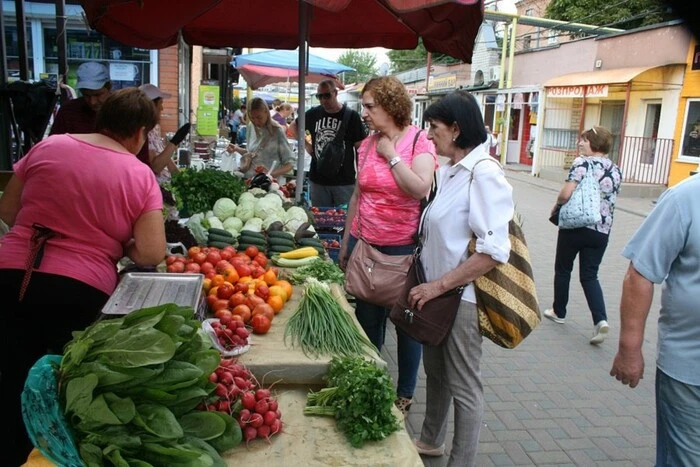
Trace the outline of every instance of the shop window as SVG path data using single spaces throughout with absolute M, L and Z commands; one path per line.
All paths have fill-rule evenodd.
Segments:
M 100 61 L 109 67 L 113 89 L 118 89 L 141 85 L 150 81 L 150 50 L 132 47 L 117 42 L 106 36 L 94 31 L 68 29 L 66 37 L 67 43 L 66 55 L 68 63 L 67 84 L 74 88 L 77 82 L 76 72 L 79 65 L 86 61 Z M 57 74 L 58 70 L 56 28 L 44 27 L 45 64 L 47 72 Z
M 14 17 L 12 22 L 5 21 L 4 26 L 6 50 L 7 67 L 8 73 L 8 80 L 15 80 L 20 79 L 19 42 L 18 39 L 18 33 L 16 25 L 12 25 Z M 33 56 L 31 26 L 27 24 L 26 29 L 26 39 L 27 41 L 26 50 L 28 58 L 28 78 L 32 79 L 34 74 L 32 58 Z
M 680 153 L 680 157 L 695 161 L 700 157 L 700 99 L 687 99 L 686 103 L 684 119 L 682 129 L 682 144 Z
M 508 140 L 515 141 L 519 139 L 520 125 L 521 109 L 511 109 L 510 121 L 509 130 L 509 135 Z
M 641 162 L 647 164 L 654 164 L 656 151 L 656 140 L 658 136 L 658 132 L 661 110 L 661 103 L 647 103 L 645 121 L 642 154 Z

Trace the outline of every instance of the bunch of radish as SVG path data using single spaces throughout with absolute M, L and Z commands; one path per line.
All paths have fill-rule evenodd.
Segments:
M 243 392 L 240 397 L 243 408 L 240 412 L 237 420 L 243 431 L 243 438 L 248 446 L 250 441 L 259 438 L 264 439 L 269 443 L 270 437 L 278 433 L 282 430 L 283 426 L 281 419 L 281 413 L 277 401 L 271 397 L 270 389 L 262 389 L 251 390 Z
M 238 363 L 233 359 L 227 358 L 222 358 L 220 364 L 216 370 L 210 375 L 209 380 L 217 385 L 214 391 L 215 400 L 199 406 L 200 410 L 218 411 L 233 415 L 234 406 L 243 392 L 251 390 L 257 385 L 254 378 L 247 368 L 243 365 Z
M 225 316 L 218 320 L 212 320 L 210 324 L 216 334 L 218 341 L 223 348 L 228 351 L 238 347 L 242 347 L 247 345 L 250 332 L 245 326 L 242 320 L 233 319 L 229 316 Z

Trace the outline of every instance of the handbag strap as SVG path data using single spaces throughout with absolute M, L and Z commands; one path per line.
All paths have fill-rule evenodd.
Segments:
M 358 234 L 360 238 L 362 238 L 361 229 L 361 224 L 360 207 L 361 203 L 359 198 L 357 204 L 357 209 L 358 225 Z M 412 151 L 411 155 L 413 156 L 415 152 L 415 148 L 419 137 L 423 130 L 419 128 L 419 131 L 415 134 L 412 145 Z M 359 168 L 359 171 L 362 171 L 366 162 L 369 157 L 369 151 L 364 158 L 362 164 Z M 376 148 L 377 138 L 374 138 L 374 143 Z
M 346 104 L 343 104 L 342 108 L 343 112 L 342 122 L 340 127 L 334 138 L 334 142 L 339 142 L 343 140 L 345 133 L 346 128 L 349 122 L 351 112 L 346 108 Z

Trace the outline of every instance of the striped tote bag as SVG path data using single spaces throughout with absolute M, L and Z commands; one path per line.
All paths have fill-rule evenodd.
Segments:
M 502 347 L 510 349 L 514 348 L 528 336 L 541 321 L 541 317 L 528 249 L 524 235 L 516 217 L 508 223 L 511 248 L 508 262 L 497 266 L 474 281 L 480 332 L 485 337 Z M 476 237 L 473 236 L 469 245 L 469 255 L 474 254 L 476 245 Z
M 498 265 L 474 281 L 480 332 L 485 337 L 502 347 L 510 349 L 514 348 L 528 336 L 540 322 L 541 318 L 529 252 L 522 229 L 519 215 L 516 213 L 509 223 L 509 238 L 511 246 L 510 255 L 507 263 Z M 468 245 L 469 256 L 476 251 L 476 236 L 473 236 Z M 497 161 L 489 157 L 475 163 L 474 167 L 485 160 L 490 160 L 500 165 Z M 470 185 L 474 182 L 474 170 L 472 170 Z

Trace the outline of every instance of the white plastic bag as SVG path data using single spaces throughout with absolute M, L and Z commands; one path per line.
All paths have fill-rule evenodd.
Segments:
M 236 347 L 232 349 L 227 350 L 222 346 L 217 337 L 216 333 L 214 329 L 211 325 L 212 322 L 220 320 L 214 318 L 210 318 L 202 321 L 202 328 L 205 332 L 210 338 L 214 347 L 220 352 L 222 356 L 227 357 L 231 357 L 240 355 L 248 351 L 250 348 L 251 336 L 248 337 L 248 344 L 244 346 L 240 347 Z
M 237 152 L 229 153 L 231 152 L 224 152 L 221 159 L 220 170 L 232 173 L 238 171 L 240 162 L 242 155 Z

